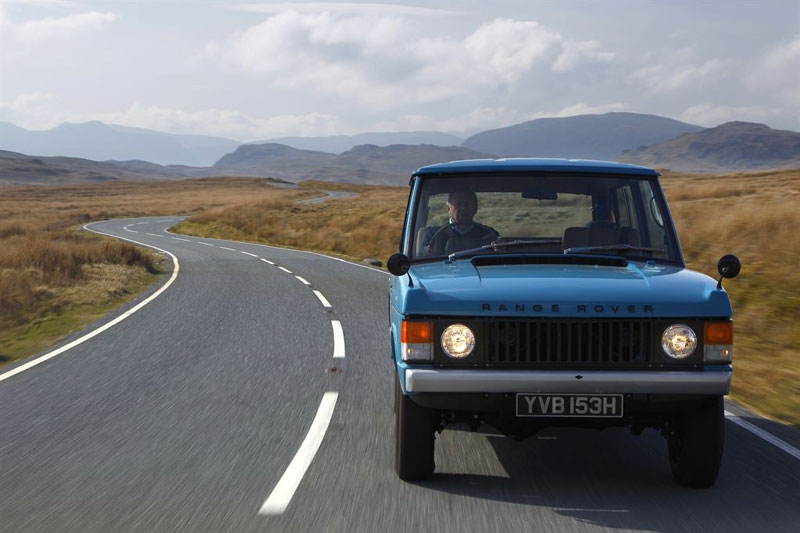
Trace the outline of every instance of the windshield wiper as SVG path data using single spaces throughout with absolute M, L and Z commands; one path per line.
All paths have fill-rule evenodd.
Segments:
M 454 261 L 455 259 L 480 252 L 484 250 L 491 249 L 494 251 L 501 247 L 512 247 L 529 245 L 548 244 L 553 244 L 561 241 L 558 239 L 517 239 L 519 240 L 507 241 L 500 241 L 492 243 L 476 248 L 454 252 L 448 255 L 447 261 Z
M 573 247 L 565 249 L 563 253 L 566 254 L 608 250 L 615 251 L 617 250 L 622 251 L 643 251 L 664 253 L 666 250 L 647 247 L 635 246 L 628 244 L 616 244 L 595 246 Z

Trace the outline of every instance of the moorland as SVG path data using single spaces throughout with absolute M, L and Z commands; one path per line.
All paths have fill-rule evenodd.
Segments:
M 191 180 L 2 187 L 0 198 L 0 331 L 0 364 L 38 353 L 145 290 L 168 268 L 156 252 L 81 231 L 85 222 L 117 217 L 187 215 L 174 231 L 201 236 L 253 241 L 323 252 L 357 260 L 369 257 L 384 260 L 397 249 L 408 188 L 306 181 L 292 188 L 268 179 L 244 178 L 206 178 Z M 709 174 L 663 173 L 662 178 L 689 267 L 715 277 L 717 259 L 724 253 L 737 253 L 744 263 L 742 275 L 725 283 L 734 304 L 736 336 L 732 397 L 764 414 L 800 426 L 800 365 L 795 348 L 800 342 L 800 276 L 795 275 L 800 258 L 800 169 L 743 173 Z M 356 193 L 354 197 L 332 199 L 317 203 L 298 203 L 336 189 Z

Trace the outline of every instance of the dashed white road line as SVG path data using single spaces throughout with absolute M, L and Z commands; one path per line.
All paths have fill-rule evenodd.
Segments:
M 322 442 L 331 420 L 338 396 L 338 392 L 330 391 L 324 394 L 316 415 L 304 440 L 282 477 L 260 509 L 259 514 L 264 515 L 279 515 L 285 511 L 315 456 Z
M 333 331 L 334 342 L 333 357 L 336 358 L 345 358 L 345 343 L 343 331 L 340 321 L 336 320 L 332 320 L 331 323 Z
M 162 235 L 150 233 L 146 233 L 146 235 L 159 237 L 163 237 Z
M 275 263 L 269 260 L 262 258 L 260 258 L 260 260 L 266 263 L 271 265 L 275 265 Z
M 241 253 L 252 257 L 258 257 L 257 255 L 249 252 L 243 251 L 239 252 Z
M 282 266 L 277 267 L 281 270 L 290 274 L 292 274 L 292 272 L 286 268 Z
M 170 237 L 174 240 L 182 241 L 187 242 L 191 242 L 190 239 L 187 239 L 175 237 Z
M 70 349 L 87 341 L 105 331 L 127 318 L 142 308 L 163 293 L 174 281 L 177 278 L 179 270 L 179 262 L 176 256 L 168 251 L 158 248 L 154 246 L 113 235 L 89 229 L 87 224 L 82 227 L 86 230 L 124 240 L 137 244 L 155 249 L 170 256 L 174 265 L 173 273 L 167 282 L 149 297 L 121 315 L 113 320 L 62 347 L 41 356 L 4 373 L 0 374 L 0 381 L 3 381 L 28 369 L 38 365 L 63 353 Z
M 320 301 L 324 307 L 328 308 L 332 307 L 328 300 L 325 297 L 321 292 L 317 290 L 313 290 L 313 292 L 317 297 Z
M 209 246 L 214 246 L 213 244 L 197 241 L 193 241 L 196 242 L 198 244 Z
M 235 251 L 237 250 L 229 247 L 222 246 L 219 246 L 219 248 L 230 251 Z
M 766 431 L 755 425 L 745 420 L 731 412 L 725 411 L 726 418 L 736 424 L 782 450 L 796 459 L 800 460 L 800 450 L 799 450 L 788 443 Z
M 309 282 L 302 277 L 301 276 L 295 275 L 295 278 L 305 285 L 310 285 L 310 282 Z

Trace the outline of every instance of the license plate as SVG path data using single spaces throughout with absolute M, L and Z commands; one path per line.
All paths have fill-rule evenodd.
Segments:
M 516 415 L 520 417 L 577 417 L 600 418 L 619 418 L 623 416 L 623 394 L 574 395 L 570 394 L 552 395 L 546 395 L 526 393 L 518 393 L 516 397 Z

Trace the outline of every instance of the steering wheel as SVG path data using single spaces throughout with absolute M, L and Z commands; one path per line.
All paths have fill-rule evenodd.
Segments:
M 454 223 L 448 223 L 437 230 L 433 235 L 430 240 L 428 244 L 428 248 L 432 250 L 436 248 L 435 243 L 439 237 L 443 232 L 445 230 L 449 228 L 453 228 L 458 224 Z

